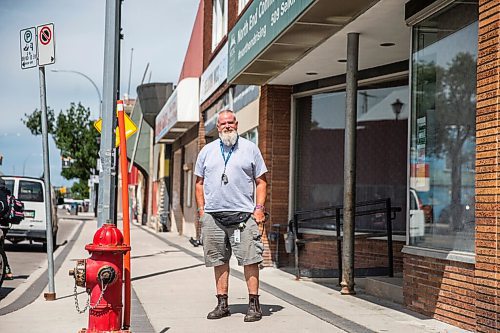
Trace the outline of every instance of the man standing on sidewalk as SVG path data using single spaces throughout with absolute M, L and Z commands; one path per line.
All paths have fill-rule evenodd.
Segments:
M 209 143 L 200 151 L 195 168 L 196 182 L 196 199 L 201 226 L 205 260 L 205 265 L 214 269 L 218 303 L 215 309 L 208 314 L 207 319 L 218 319 L 230 315 L 228 299 L 229 260 L 233 251 L 240 266 L 243 265 L 249 296 L 249 306 L 244 321 L 248 322 L 261 320 L 262 314 L 259 301 L 259 265 L 262 261 L 263 246 L 258 224 L 265 222 L 265 203 L 267 192 L 267 182 L 265 176 L 267 169 L 258 147 L 250 141 L 238 136 L 237 130 L 238 124 L 234 112 L 227 110 L 218 114 L 217 127 L 220 139 Z

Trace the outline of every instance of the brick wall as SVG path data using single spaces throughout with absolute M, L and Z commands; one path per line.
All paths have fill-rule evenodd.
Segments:
M 404 254 L 404 301 L 406 306 L 410 309 L 423 314 L 465 329 L 474 330 L 475 324 L 475 309 L 474 300 L 476 294 L 474 290 L 474 265 L 465 263 L 437 259 Z
M 322 270 L 326 271 L 326 276 L 330 276 L 328 272 L 332 270 L 337 271 L 338 266 L 337 245 L 336 241 L 332 237 L 332 241 L 322 242 L 307 243 L 301 246 L 300 255 L 300 268 L 308 270 L 315 269 L 318 273 Z M 388 266 L 387 240 L 362 239 L 355 239 L 355 269 L 359 271 L 370 272 L 368 271 L 379 272 L 385 275 L 385 270 Z M 401 252 L 404 242 L 393 241 L 394 267 L 394 273 L 403 272 L 403 256 Z M 305 235 L 304 239 L 317 237 L 313 235 Z M 358 276 L 371 275 L 366 273 L 360 273 Z
M 266 204 L 266 208 L 272 218 L 266 224 L 266 229 L 264 233 L 264 241 L 266 249 L 264 265 L 269 266 L 271 263 L 271 254 L 275 254 L 275 243 L 270 244 L 267 238 L 267 234 L 271 224 L 279 224 L 283 226 L 287 225 L 288 213 L 290 146 L 291 96 L 292 87 L 286 86 L 278 86 L 266 85 L 261 87 L 261 94 L 259 108 L 259 148 L 260 148 L 269 171 L 267 175 L 268 187 L 268 195 Z M 283 231 L 287 229 L 282 226 Z M 280 244 L 282 250 L 284 245 Z
M 479 35 L 477 77 L 477 109 L 476 122 L 477 138 L 476 175 L 476 244 L 475 286 L 476 294 L 476 332 L 500 332 L 500 276 L 499 272 L 500 258 L 500 246 L 499 242 L 500 232 L 499 208 L 500 200 L 500 193 L 499 182 L 500 178 L 499 155 L 500 125 L 499 118 L 500 112 L 499 108 L 500 86 L 499 82 L 500 60 L 499 46 L 500 42 L 500 1 L 488 0 L 481 0 L 479 8 Z

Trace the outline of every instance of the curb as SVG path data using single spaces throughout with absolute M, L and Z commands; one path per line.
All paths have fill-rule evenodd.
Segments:
M 26 282 L 20 285 L 13 291 L 6 296 L 1 302 L 1 306 L 0 311 L 6 308 L 14 303 L 24 295 L 33 285 L 48 269 L 48 262 L 45 260 L 42 265 L 31 274 L 26 281 Z M 53 254 L 54 256 L 54 264 L 65 248 L 70 245 L 73 246 L 74 242 L 70 244 L 71 241 L 75 239 L 75 235 L 80 232 L 85 221 L 82 220 L 79 225 L 76 226 L 68 238 L 68 243 L 63 246 L 59 246 Z M 56 275 L 57 271 L 55 271 L 54 276 Z M 5 314 L 0 314 L 0 316 L 3 315 Z

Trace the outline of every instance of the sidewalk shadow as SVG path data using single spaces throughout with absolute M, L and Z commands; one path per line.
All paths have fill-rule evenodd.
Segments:
M 131 256 L 131 259 L 137 259 L 141 258 L 157 256 L 157 255 L 171 253 L 178 252 L 182 252 L 179 250 L 164 250 L 166 251 L 161 251 L 151 254 L 141 255 L 135 256 Z
M 261 304 L 261 308 L 263 316 L 270 316 L 274 313 L 283 310 L 283 307 L 279 305 Z M 249 304 L 230 304 L 229 306 L 231 314 L 233 314 L 240 313 L 245 315 L 247 313 L 248 305 Z
M 16 288 L 8 287 L 1 287 L 0 290 L 0 301 L 4 299 L 7 295 L 15 289 Z
M 178 268 L 164 271 L 148 274 L 141 276 L 137 276 L 132 278 L 131 281 L 135 281 L 145 279 L 156 276 L 170 273 L 188 269 L 195 268 L 200 266 L 204 266 L 204 264 L 200 264 L 202 263 L 194 265 Z

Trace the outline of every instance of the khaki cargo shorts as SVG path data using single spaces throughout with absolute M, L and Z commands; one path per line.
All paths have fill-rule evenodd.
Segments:
M 213 267 L 228 263 L 233 251 L 240 266 L 248 265 L 262 262 L 263 245 L 258 226 L 254 219 L 250 217 L 243 228 L 240 228 L 240 243 L 235 242 L 234 232 L 238 227 L 238 225 L 226 227 L 216 222 L 210 213 L 206 213 L 200 218 L 205 262 L 206 267 Z

